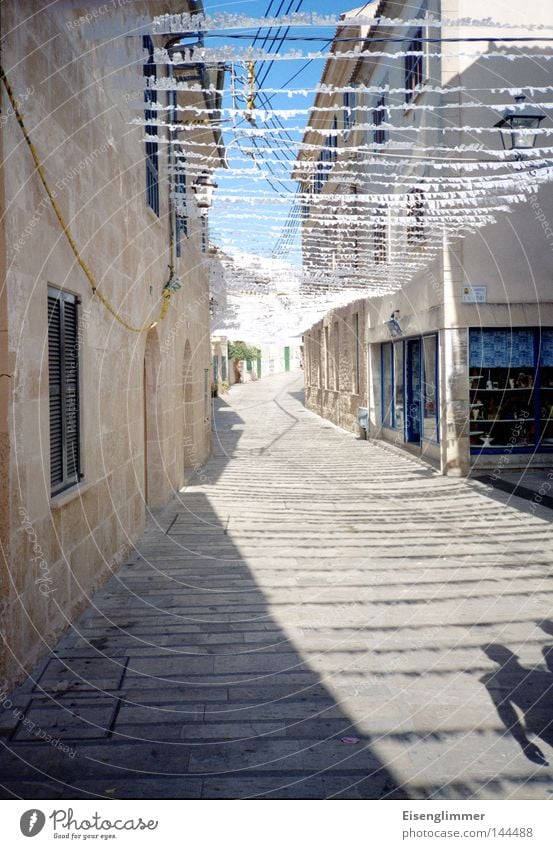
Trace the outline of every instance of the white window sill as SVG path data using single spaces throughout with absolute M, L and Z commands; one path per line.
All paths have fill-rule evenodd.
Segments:
M 50 498 L 50 508 L 52 511 L 59 510 L 78 497 L 82 496 L 85 492 L 91 488 L 96 482 L 89 481 L 78 483 Z

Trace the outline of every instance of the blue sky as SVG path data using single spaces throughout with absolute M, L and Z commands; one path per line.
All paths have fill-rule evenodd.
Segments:
M 210 217 L 211 235 L 212 241 L 229 251 L 233 249 L 270 256 L 290 206 L 277 200 L 279 193 L 292 199 L 296 186 L 290 179 L 282 178 L 286 161 L 295 155 L 296 146 L 289 139 L 277 149 L 278 134 L 274 136 L 275 153 L 268 156 L 278 177 L 274 178 L 267 164 L 267 155 L 257 151 L 257 146 L 267 146 L 261 138 L 256 141 L 236 142 L 234 130 L 225 133 L 229 171 L 220 170 L 214 175 L 219 187 Z M 273 63 L 261 88 L 282 88 L 285 93 L 265 96 L 271 98 L 270 107 L 279 109 L 308 108 L 312 103 L 313 95 L 287 97 L 286 88 L 313 89 L 320 79 L 324 63 L 322 59 L 309 62 L 304 58 L 299 60 L 277 61 Z M 207 15 L 222 12 L 247 15 L 258 18 L 282 16 L 289 10 L 290 0 L 254 0 L 234 0 L 222 3 L 205 0 L 204 5 Z M 355 7 L 357 3 L 337 2 L 333 0 L 304 0 L 298 11 L 332 15 L 337 18 L 339 13 Z M 289 34 L 322 35 L 326 41 L 308 43 L 300 41 L 282 45 L 281 52 L 291 49 L 325 50 L 333 35 L 333 30 L 312 27 L 293 30 Z M 238 40 L 206 39 L 206 46 L 230 44 L 243 48 L 251 45 L 250 39 Z M 260 196 L 259 204 L 231 204 L 223 200 L 223 195 L 243 197 Z M 285 126 L 298 128 L 305 125 L 307 116 L 301 115 L 292 119 L 281 119 Z M 232 169 L 248 167 L 245 162 L 249 158 L 253 180 Z M 289 259 L 299 263 L 298 239 Z M 260 81 L 268 68 L 266 63 L 263 67 L 255 66 Z M 296 131 L 289 133 L 295 143 L 300 141 L 301 133 Z M 258 109 L 265 106 L 262 93 L 256 102 Z M 297 10 L 298 0 L 294 0 L 289 11 Z M 224 106 L 231 107 L 231 99 L 226 95 Z M 229 88 L 230 80 L 227 73 L 225 88 Z M 250 127 L 243 119 L 239 126 Z M 296 79 L 289 83 L 290 78 L 297 73 Z M 270 220 L 260 220 L 260 214 Z M 275 165 L 275 160 L 283 164 Z M 255 32 L 251 31 L 252 41 Z

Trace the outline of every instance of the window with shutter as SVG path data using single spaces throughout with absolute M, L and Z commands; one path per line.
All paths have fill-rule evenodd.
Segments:
M 158 129 L 156 124 L 146 124 L 145 131 L 147 139 L 146 144 L 146 178 L 147 202 L 151 209 L 159 216 L 160 212 L 159 183 L 159 160 Z M 156 75 L 156 65 L 154 61 L 154 45 L 150 36 L 143 36 L 143 49 L 148 52 L 147 62 L 143 66 L 143 73 L 145 80 L 144 100 L 146 105 L 145 110 L 145 118 L 147 122 L 155 121 L 157 117 L 156 111 L 148 108 L 148 104 L 156 103 L 156 91 L 152 87 L 152 82 Z
M 424 77 L 424 53 L 423 30 L 420 26 L 415 32 L 413 40 L 409 43 L 405 57 L 405 99 L 406 103 L 411 102 L 415 97 L 419 88 L 422 86 Z
M 75 296 L 49 286 L 48 291 L 48 335 L 49 381 L 51 493 L 54 495 L 76 483 L 80 476 L 80 436 L 78 334 L 78 302 Z

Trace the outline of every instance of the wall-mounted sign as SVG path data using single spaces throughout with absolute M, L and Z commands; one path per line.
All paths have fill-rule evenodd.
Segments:
M 487 286 L 464 286 L 462 289 L 462 302 L 466 304 L 478 304 L 487 302 Z
M 391 315 L 389 320 L 386 323 L 390 336 L 395 337 L 403 335 L 403 331 L 399 323 L 400 310 L 395 310 Z

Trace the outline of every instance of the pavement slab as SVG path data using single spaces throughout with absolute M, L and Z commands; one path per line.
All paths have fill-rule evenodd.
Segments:
M 36 670 L 2 705 L 0 716 L 0 797 L 43 798 L 551 799 L 553 772 L 553 534 L 550 509 L 478 480 L 450 479 L 410 457 L 359 439 L 302 407 L 302 373 L 291 373 L 236 387 L 215 402 L 213 456 L 163 510 L 153 516 L 131 555 Z

